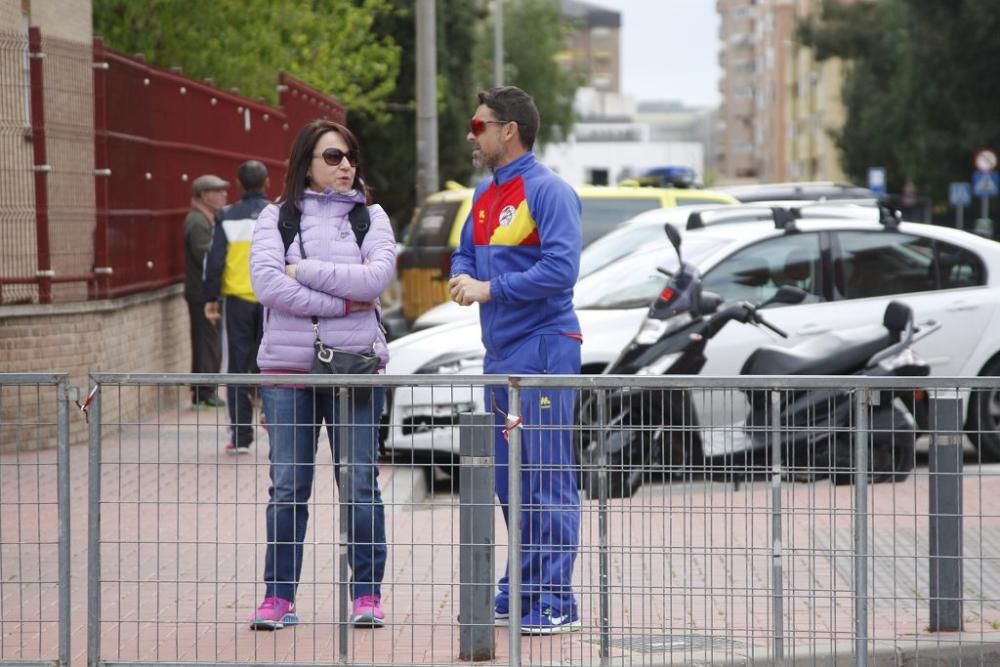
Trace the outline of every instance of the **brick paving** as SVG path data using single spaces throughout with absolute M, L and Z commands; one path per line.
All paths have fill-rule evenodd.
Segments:
M 340 645 L 336 498 L 328 449 L 320 454 L 298 604 L 302 625 L 275 633 L 252 633 L 244 622 L 262 594 L 263 516 L 267 493 L 266 447 L 237 458 L 221 453 L 225 432 L 222 413 L 180 410 L 125 425 L 105 438 L 102 472 L 102 660 L 134 662 L 335 662 L 344 651 L 350 662 L 365 664 L 448 664 L 458 662 L 458 503 L 451 493 L 425 493 L 423 477 L 404 466 L 382 465 L 380 475 L 387 503 L 389 558 L 383 596 L 391 624 L 378 631 L 349 629 L 347 648 Z M 645 487 L 635 499 L 608 503 L 609 619 L 610 662 L 632 664 L 749 662 L 774 650 L 772 509 L 770 482 L 732 487 L 708 482 Z M 905 641 L 930 646 L 996 641 L 1000 623 L 1000 517 L 992 500 L 1000 491 L 1000 470 L 983 466 L 968 470 L 964 482 L 965 632 L 937 634 L 928 632 L 927 470 L 900 484 L 870 486 L 869 633 L 873 643 Z M 853 632 L 852 488 L 819 483 L 782 486 L 783 643 L 788 656 L 850 655 Z M 55 451 L 48 450 L 0 456 L 0 661 L 55 658 L 57 595 Z M 522 639 L 522 663 L 584 665 L 599 663 L 600 637 L 598 503 L 586 500 L 576 581 L 584 630 L 568 636 Z M 71 450 L 73 664 L 85 665 L 87 618 L 86 562 L 87 450 L 79 446 Z M 509 662 L 507 629 L 497 629 L 497 663 Z M 495 513 L 497 543 L 507 540 L 501 517 Z

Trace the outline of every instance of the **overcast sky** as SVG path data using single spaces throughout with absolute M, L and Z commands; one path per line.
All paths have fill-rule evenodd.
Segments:
M 695 106 L 713 106 L 719 103 L 718 29 L 719 20 L 714 0 L 584 0 L 591 4 L 619 11 L 621 15 L 622 92 L 633 96 L 638 100 L 673 99 Z

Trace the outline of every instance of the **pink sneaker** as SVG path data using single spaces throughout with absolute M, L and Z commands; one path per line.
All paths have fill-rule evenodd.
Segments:
M 299 620 L 295 613 L 295 605 L 291 601 L 276 597 L 266 597 L 254 613 L 249 617 L 250 628 L 254 630 L 277 630 L 289 625 L 295 625 Z
M 365 627 L 378 628 L 384 625 L 385 614 L 381 607 L 379 596 L 367 595 L 363 595 L 354 600 L 353 605 L 353 611 L 351 619 L 352 624 L 357 627 Z

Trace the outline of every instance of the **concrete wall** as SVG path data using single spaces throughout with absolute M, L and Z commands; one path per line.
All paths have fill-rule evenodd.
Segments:
M 23 4 L 27 11 L 31 24 L 42 28 L 43 34 L 60 39 L 89 45 L 92 40 L 92 0 L 20 0 L 19 4 Z M 17 0 L 8 0 L 12 5 Z

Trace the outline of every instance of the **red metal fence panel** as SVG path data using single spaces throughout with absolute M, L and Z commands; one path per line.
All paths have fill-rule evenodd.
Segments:
M 230 201 L 240 197 L 235 174 L 240 163 L 257 158 L 270 168 L 272 199 L 280 193 L 290 144 L 301 125 L 317 117 L 345 121 L 347 111 L 336 100 L 283 73 L 278 76 L 280 107 L 274 107 L 161 68 L 107 49 L 99 38 L 91 46 L 44 37 L 34 26 L 27 34 L 0 34 L 0 273 L 0 304 L 64 301 L 113 297 L 159 288 L 183 280 L 183 221 L 190 206 L 191 182 L 202 173 L 214 173 L 231 182 Z
M 343 122 L 347 113 L 341 104 L 285 74 L 280 74 L 281 108 L 276 108 L 148 64 L 108 50 L 97 40 L 94 52 L 106 63 L 106 125 L 97 127 L 97 140 L 106 142 L 106 166 L 110 171 L 106 217 L 110 275 L 108 295 L 130 293 L 177 282 L 183 278 L 183 220 L 189 208 L 191 180 L 202 174 L 213 173 L 233 182 L 230 199 L 238 197 L 234 173 L 244 160 L 258 159 L 269 167 L 272 197 L 279 195 L 290 144 L 302 123 L 322 116 Z M 106 215 L 99 209 L 98 222 Z

